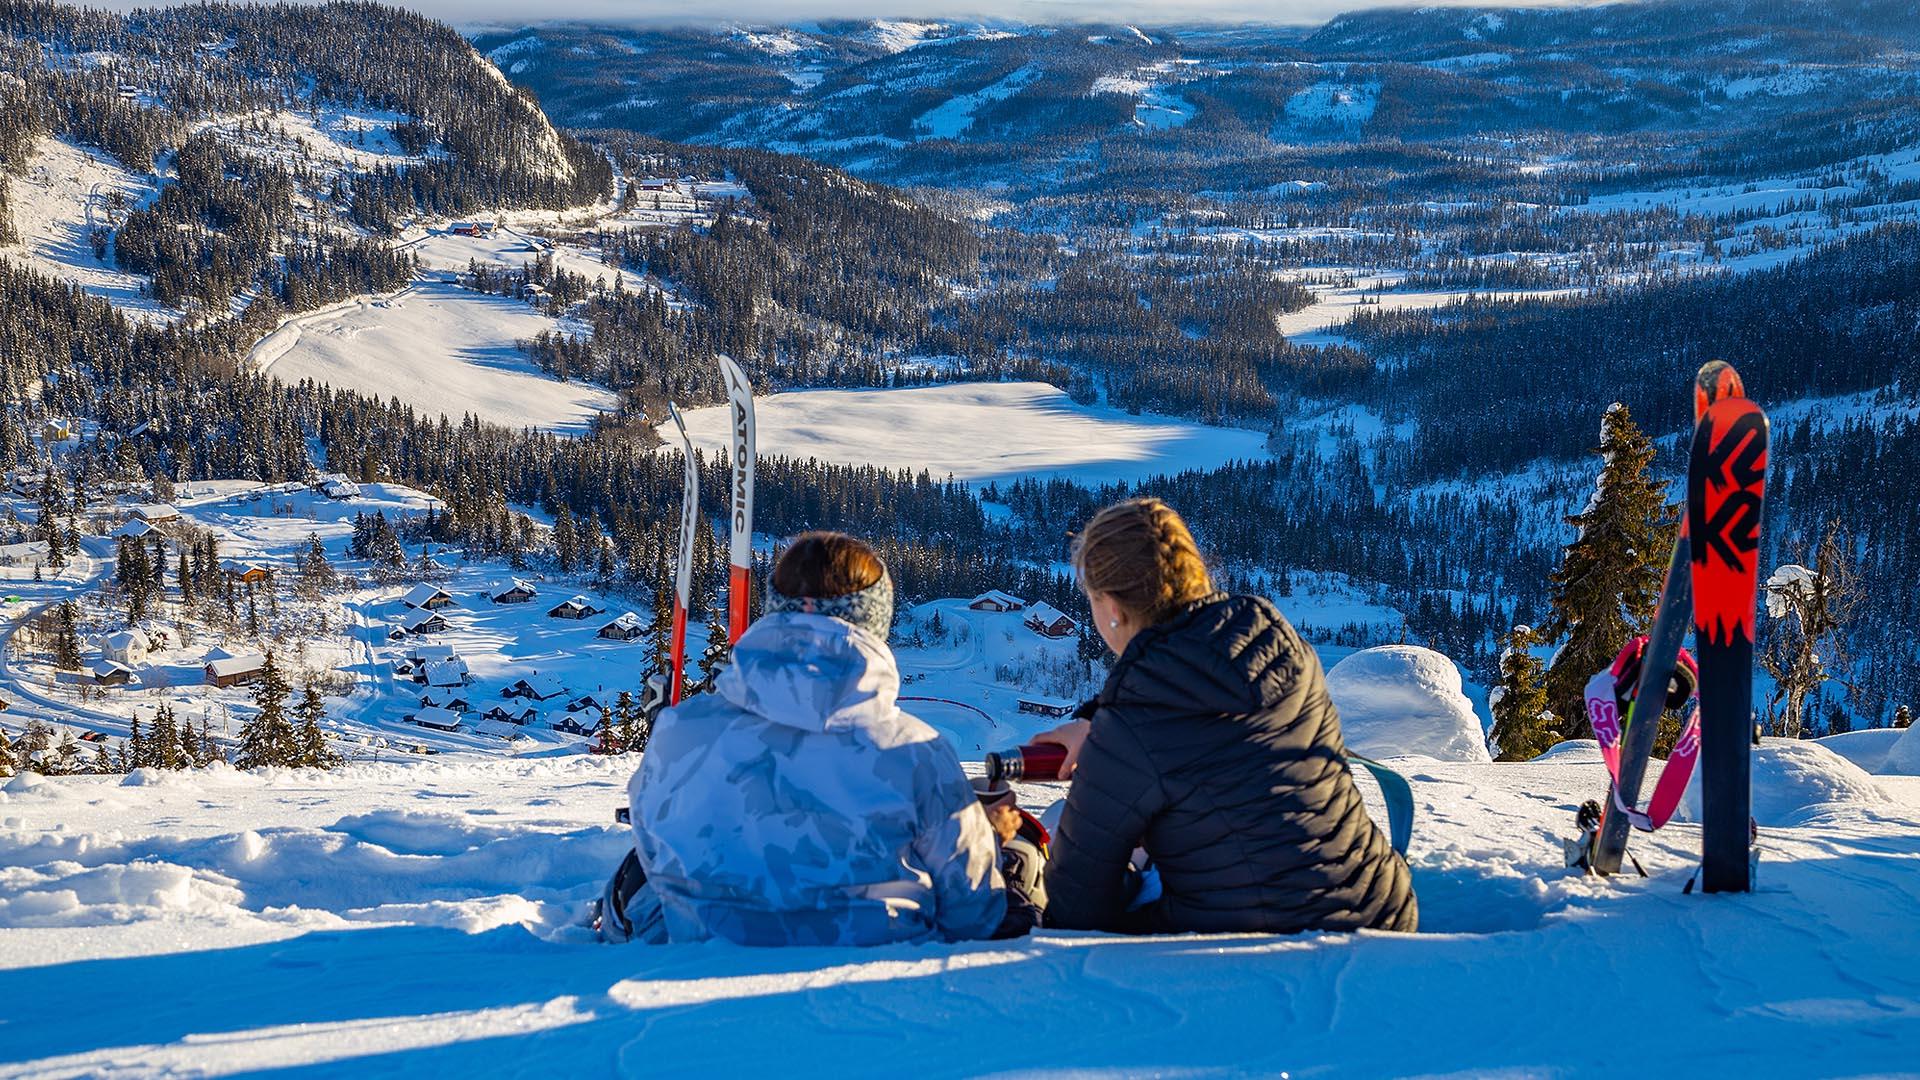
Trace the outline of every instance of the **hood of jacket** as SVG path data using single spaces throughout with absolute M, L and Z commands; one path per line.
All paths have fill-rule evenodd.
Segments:
M 1300 642 L 1276 607 L 1262 597 L 1215 595 L 1190 605 L 1168 620 L 1138 632 L 1112 668 L 1100 696 L 1102 703 L 1151 706 L 1177 713 L 1253 714 L 1281 703 L 1296 684 L 1305 664 Z
M 734 646 L 731 663 L 716 683 L 718 693 L 737 708 L 776 724 L 809 731 L 873 730 L 890 725 L 897 714 L 899 676 L 895 660 L 884 642 L 852 624 L 830 616 L 792 612 L 767 614 L 753 623 Z

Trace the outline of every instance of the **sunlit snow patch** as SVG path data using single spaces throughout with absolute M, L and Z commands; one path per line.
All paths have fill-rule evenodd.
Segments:
M 1231 461 L 1264 457 L 1264 435 L 1253 431 L 1209 427 L 1165 417 L 1130 415 L 1119 409 L 1077 405 L 1060 389 L 1029 382 L 955 385 L 885 390 L 803 391 L 763 397 L 757 404 L 759 451 L 764 455 L 927 471 L 935 477 L 984 482 L 1029 477 L 1063 477 L 1090 484 L 1112 483 L 1191 469 L 1213 469 Z M 687 413 L 688 430 L 698 445 L 715 452 L 729 442 L 729 417 L 723 406 Z

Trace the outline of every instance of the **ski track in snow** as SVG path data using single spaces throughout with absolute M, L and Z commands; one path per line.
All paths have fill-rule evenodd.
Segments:
M 776 1069 L 784 1076 L 1165 1073 L 1188 1075 L 1612 1074 L 1628 1059 L 1646 1075 L 1788 1076 L 1909 1072 L 1920 1057 L 1920 893 L 1920 779 L 1877 777 L 1886 805 L 1827 805 L 1806 826 L 1764 830 L 1760 892 L 1746 897 L 1681 896 L 1699 833 L 1684 824 L 1633 842 L 1652 878 L 1587 879 L 1562 867 L 1556 840 L 1604 777 L 1596 760 L 1566 753 L 1531 765 L 1469 765 L 1400 758 L 1421 807 L 1412 859 L 1427 933 L 1139 938 L 1053 932 L 1015 941 L 872 949 L 598 946 L 574 923 L 628 842 L 610 818 L 634 761 L 602 758 L 360 765 L 338 772 L 194 773 L 14 782 L 0 795 L 0 1000 L 8 1001 L 4 1077 L 232 1073 L 307 1065 L 318 1075 L 670 1075 Z M 1021 790 L 1036 809 L 1059 794 L 1051 784 Z

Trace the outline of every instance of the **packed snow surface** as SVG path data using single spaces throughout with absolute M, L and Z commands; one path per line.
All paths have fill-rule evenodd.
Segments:
M 253 364 L 290 383 L 306 378 L 384 398 L 395 397 L 427 413 L 461 417 L 469 412 L 495 424 L 579 431 L 597 413 L 615 409 L 615 395 L 596 386 L 547 378 L 515 345 L 561 325 L 523 301 L 473 292 L 445 282 L 422 282 L 389 297 L 364 297 L 291 320 L 253 348 Z
M 1086 484 L 1112 483 L 1191 469 L 1214 469 L 1230 461 L 1264 457 L 1264 436 L 1252 431 L 1208 427 L 1171 418 L 1129 414 L 1119 409 L 1078 405 L 1056 387 L 1031 382 L 950 385 L 880 390 L 791 392 L 757 398 L 758 450 L 762 455 L 928 471 L 933 477 L 982 482 L 1028 477 L 1065 477 Z M 725 406 L 686 413 L 688 432 L 698 446 L 713 452 L 730 445 L 730 418 Z
M 1699 830 L 1680 824 L 1632 841 L 1651 878 L 1590 879 L 1565 868 L 1558 846 L 1578 802 L 1602 789 L 1604 771 L 1588 761 L 1493 765 L 1421 761 L 1407 767 L 1419 810 L 1411 859 L 1424 933 L 1138 938 L 1052 931 L 1015 941 L 872 949 L 600 946 L 576 923 L 629 841 L 612 819 L 633 759 L 568 758 L 355 765 L 336 773 L 215 771 L 13 782 L 0 795 L 0 987 L 7 1033 L 0 1076 L 202 1075 L 298 1067 L 338 1076 L 879 1075 L 1617 1075 L 1619 1061 L 1640 1061 L 1643 1075 L 1910 1074 L 1920 1051 L 1920 780 L 1884 779 L 1898 801 L 1837 806 L 1816 824 L 1763 831 L 1759 892 L 1744 897 L 1681 895 L 1698 857 Z M 1057 785 L 1022 788 L 1030 809 L 1058 798 Z M 1611 1003 L 1603 1039 L 1584 1003 Z
M 1481 725 L 1466 694 L 1460 672 L 1452 660 L 1433 650 L 1407 645 L 1393 645 L 1361 650 L 1338 662 L 1327 674 L 1327 687 L 1339 713 L 1348 748 L 1371 757 L 1422 756 L 1444 761 L 1483 762 L 1490 760 Z

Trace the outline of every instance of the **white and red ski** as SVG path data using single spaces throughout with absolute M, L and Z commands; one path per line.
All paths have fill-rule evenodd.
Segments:
M 671 678 L 668 703 L 677 705 L 683 694 L 687 623 L 691 588 L 694 539 L 698 513 L 698 465 L 693 446 L 677 407 L 669 402 L 669 412 L 680 437 L 684 458 L 683 487 L 671 638 Z
M 731 424 L 732 482 L 730 492 L 730 513 L 729 644 L 737 642 L 751 621 L 750 608 L 756 442 L 754 404 L 751 384 L 738 364 L 728 356 L 720 355 L 719 360 L 728 395 Z

